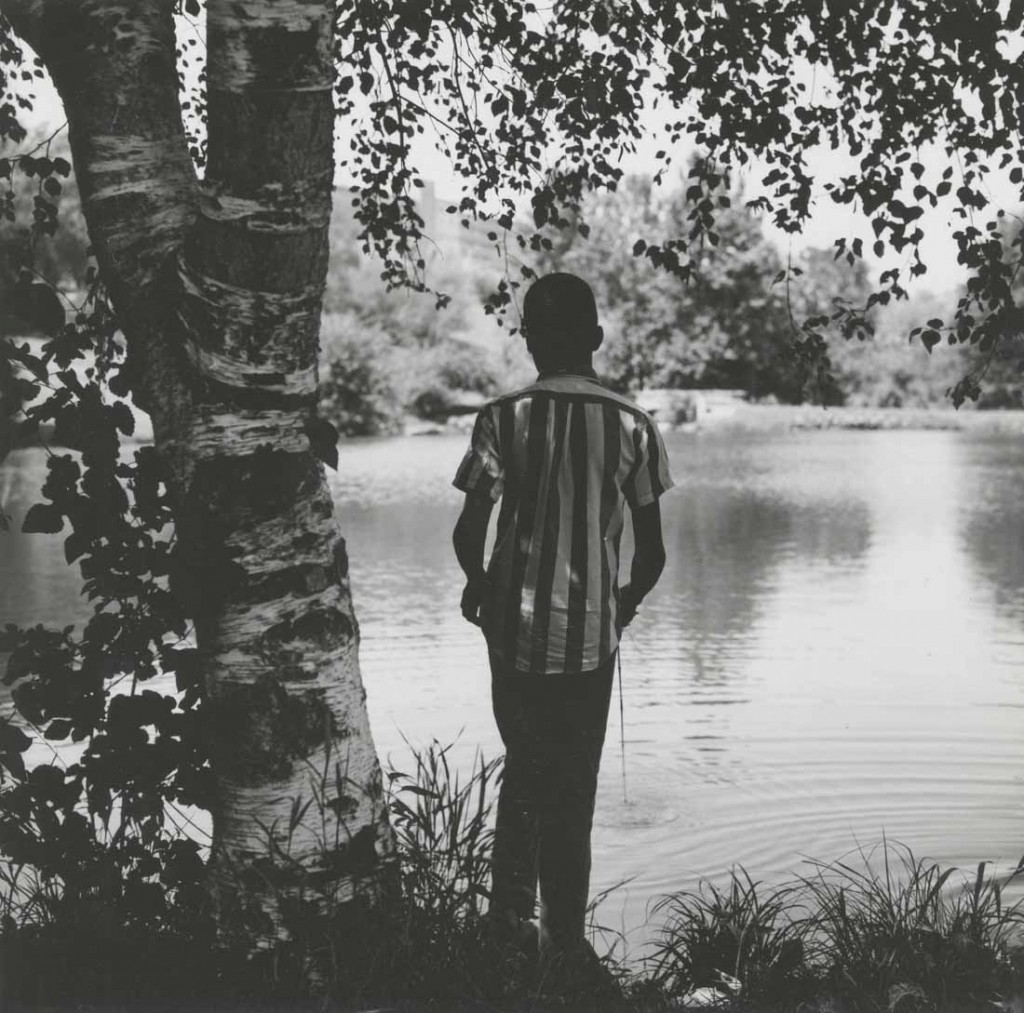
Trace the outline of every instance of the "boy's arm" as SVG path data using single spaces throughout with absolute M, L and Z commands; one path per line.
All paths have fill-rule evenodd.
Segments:
M 620 589 L 620 615 L 622 628 L 628 626 L 636 614 L 639 604 L 657 582 L 664 568 L 666 556 L 663 542 L 659 501 L 656 499 L 648 505 L 636 507 L 631 511 L 634 537 L 634 553 L 632 561 L 630 582 Z
M 457 559 L 466 577 L 466 584 L 462 596 L 461 607 L 464 617 L 473 624 L 480 626 L 479 611 L 485 583 L 484 552 L 488 525 L 494 502 L 487 496 L 470 492 L 466 496 L 464 505 L 453 532 L 453 543 Z

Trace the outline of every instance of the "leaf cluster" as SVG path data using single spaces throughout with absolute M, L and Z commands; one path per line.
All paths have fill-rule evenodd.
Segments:
M 416 210 L 415 193 L 425 183 L 414 158 L 414 144 L 429 137 L 465 184 L 459 200 L 447 209 L 467 227 L 473 219 L 492 223 L 492 240 L 501 247 L 500 231 L 510 231 L 521 207 L 536 227 L 563 225 L 585 188 L 614 186 L 623 173 L 611 159 L 641 135 L 639 93 L 648 73 L 630 50 L 629 5 L 563 4 L 552 15 L 529 2 L 472 4 L 459 0 L 425 7 L 399 1 L 381 4 L 361 2 L 339 4 L 337 16 L 338 97 L 339 114 L 357 126 L 351 133 L 351 154 L 340 163 L 354 177 L 353 202 L 362 230 L 359 238 L 382 257 L 387 280 L 424 289 L 423 222 Z M 506 278 L 491 296 L 491 310 L 507 307 L 520 283 L 519 276 Z M 521 250 L 546 241 L 536 235 L 516 237 Z M 561 153 L 552 165 L 548 159 L 555 150 Z M 520 276 L 531 276 L 524 264 Z
M 80 630 L 6 627 L 0 636 L 0 652 L 8 656 L 3 681 L 10 689 L 16 716 L 0 721 L 0 852 L 15 866 L 33 869 L 45 882 L 58 883 L 67 904 L 93 897 L 114 877 L 119 917 L 149 923 L 168 917 L 177 899 L 201 906 L 202 838 L 190 833 L 194 808 L 209 806 L 211 782 L 198 708 L 203 694 L 201 658 L 192 643 L 188 618 L 169 583 L 177 561 L 170 502 L 156 450 L 145 445 L 127 453 L 121 441 L 135 432 L 128 373 L 114 315 L 96 281 L 69 321 L 43 320 L 49 336 L 42 344 L 4 340 L 0 347 L 4 416 L 2 458 L 15 446 L 46 445 L 29 453 L 46 453 L 47 476 L 39 499 L 22 518 L 21 531 L 30 537 L 62 534 L 67 564 L 77 564 L 93 614 Z M 39 763 L 40 749 L 52 753 L 52 762 Z
M 62 127 L 50 135 L 26 144 L 26 151 L 0 158 L 0 329 L 8 333 L 56 333 L 65 321 L 65 307 L 53 286 L 60 285 L 83 285 L 87 272 L 87 244 L 76 181 L 72 174 Z
M 22 49 L 6 17 L 0 14 L 0 147 L 7 142 L 19 143 L 25 139 L 26 132 L 20 121 L 19 114 L 32 108 L 31 94 L 26 94 L 27 87 L 44 76 L 42 61 L 35 57 L 27 66 Z

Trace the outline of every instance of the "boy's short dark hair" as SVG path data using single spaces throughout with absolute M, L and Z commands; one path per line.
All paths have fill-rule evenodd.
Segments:
M 592 337 L 598 325 L 596 302 L 592 289 L 584 280 L 570 273 L 556 272 L 540 278 L 530 286 L 525 295 L 522 325 L 527 337 L 553 340 L 560 343 L 566 338 L 584 341 Z

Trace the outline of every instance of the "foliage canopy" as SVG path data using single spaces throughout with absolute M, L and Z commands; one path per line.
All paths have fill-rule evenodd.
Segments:
M 938 0 L 835 3 L 788 0 L 767 4 L 737 1 L 685 6 L 663 0 L 617 4 L 572 0 L 541 12 L 533 3 L 442 3 L 429 8 L 396 2 L 343 4 L 337 8 L 340 114 L 355 123 L 345 164 L 356 178 L 355 199 L 364 239 L 379 251 L 391 280 L 423 284 L 415 245 L 423 237 L 413 198 L 423 181 L 414 158 L 414 138 L 432 133 L 464 185 L 460 201 L 448 211 L 493 222 L 493 241 L 503 248 L 527 202 L 537 231 L 515 234 L 520 250 L 546 248 L 545 225 L 588 227 L 574 220 L 586 191 L 616 188 L 622 176 L 618 158 L 639 146 L 652 120 L 664 122 L 655 178 L 665 175 L 684 138 L 707 154 L 692 170 L 686 231 L 631 236 L 634 254 L 686 280 L 698 270 L 701 247 L 719 242 L 717 188 L 728 172 L 751 167 L 758 195 L 748 202 L 786 232 L 800 232 L 816 208 L 847 204 L 859 209 L 873 237 L 836 235 L 835 254 L 853 264 L 871 252 L 901 256 L 903 262 L 884 271 L 864 304 L 797 321 L 796 348 L 810 364 L 828 373 L 823 328 L 836 324 L 847 337 L 866 327 L 865 310 L 906 296 L 906 281 L 929 270 L 920 220 L 927 209 L 944 208 L 953 216 L 959 260 L 972 274 L 952 320 L 931 322 L 915 330 L 928 350 L 941 340 L 977 345 L 986 355 L 1020 326 L 1010 287 L 1021 262 L 1020 222 L 1005 250 L 998 233 L 1005 210 L 993 206 L 987 183 L 991 172 L 1005 173 L 1018 188 L 1024 180 L 1020 95 L 1024 92 L 1024 69 L 1018 57 L 1024 8 L 1013 3 L 1004 16 L 995 0 L 975 0 L 951 6 Z M 847 168 L 826 179 L 810 167 L 819 145 L 845 155 Z M 499 309 L 511 301 L 520 278 L 509 274 L 491 301 Z M 968 376 L 952 390 L 954 404 L 978 395 L 978 376 Z M 360 121 L 358 95 L 365 96 L 370 114 Z

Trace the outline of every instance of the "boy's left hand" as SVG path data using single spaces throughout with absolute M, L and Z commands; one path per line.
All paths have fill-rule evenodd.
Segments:
M 478 578 L 473 580 L 468 580 L 462 594 L 461 603 L 461 610 L 465 619 L 474 625 L 481 626 L 480 609 L 486 586 L 486 578 Z

